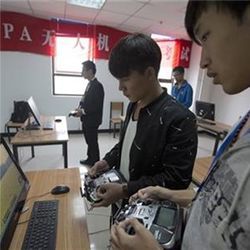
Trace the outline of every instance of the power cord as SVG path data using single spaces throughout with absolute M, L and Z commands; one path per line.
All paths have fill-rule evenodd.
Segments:
M 45 196 L 46 195 L 52 193 L 50 191 L 39 195 L 29 197 L 26 201 L 26 202 L 32 199 Z
M 32 199 L 42 197 L 50 193 L 51 192 L 47 192 L 36 196 L 32 196 L 27 199 L 26 198 L 26 202 Z M 26 212 L 30 209 L 28 206 L 25 206 L 21 212 L 21 214 L 25 213 Z M 19 222 L 16 224 L 18 225 L 26 223 L 30 220 L 28 218 L 27 220 Z

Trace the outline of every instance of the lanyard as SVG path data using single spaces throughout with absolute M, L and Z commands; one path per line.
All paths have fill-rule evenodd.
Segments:
M 199 193 L 208 179 L 212 172 L 214 172 L 219 166 L 218 161 L 223 153 L 229 148 L 231 144 L 237 136 L 247 121 L 250 116 L 250 109 L 245 116 L 244 116 L 234 125 L 232 129 L 227 135 L 223 141 L 221 145 L 217 151 L 215 156 L 212 162 L 207 175 L 206 177 L 199 187 L 195 197 L 194 200 L 196 199 Z M 249 128 L 246 133 L 248 133 L 250 132 Z

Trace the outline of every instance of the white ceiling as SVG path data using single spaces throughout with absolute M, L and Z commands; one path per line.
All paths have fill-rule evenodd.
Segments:
M 0 0 L 1 4 L 1 10 L 12 11 L 27 14 L 38 17 L 49 19 L 53 17 L 80 21 L 92 24 L 103 25 L 116 28 L 128 32 L 142 32 L 148 34 L 154 33 L 178 38 L 188 39 L 184 26 L 184 21 L 185 9 L 187 4 L 187 0 L 178 0 L 174 1 L 166 0 L 106 0 L 104 6 L 99 10 L 75 6 L 67 3 L 67 0 Z

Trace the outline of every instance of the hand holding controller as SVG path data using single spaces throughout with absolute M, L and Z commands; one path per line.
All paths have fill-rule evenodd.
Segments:
M 182 236 L 183 220 L 183 210 L 176 203 L 169 201 L 137 200 L 128 205 L 126 205 L 115 218 L 116 224 L 130 218 L 135 218 L 141 222 L 154 236 L 158 243 L 162 245 L 163 248 L 168 249 L 175 249 L 180 245 Z M 134 229 L 129 223 L 125 228 L 125 232 L 126 232 L 130 235 L 136 234 Z
M 125 182 L 126 182 L 126 180 L 120 172 L 119 173 L 116 169 L 112 169 L 108 171 L 107 171 L 95 178 L 91 177 L 89 174 L 85 175 L 84 188 L 84 195 L 90 203 L 95 203 L 100 201 L 100 198 L 97 197 L 97 191 L 100 187 L 102 185 L 109 183 L 117 183 L 121 184 Z

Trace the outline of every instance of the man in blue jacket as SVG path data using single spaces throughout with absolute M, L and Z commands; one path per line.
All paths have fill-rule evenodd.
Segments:
M 178 66 L 173 69 L 172 77 L 173 76 L 176 82 L 175 83 L 172 88 L 171 95 L 178 101 L 186 107 L 188 108 L 192 105 L 193 95 L 193 91 L 191 86 L 184 78 L 184 69 L 182 66 Z

